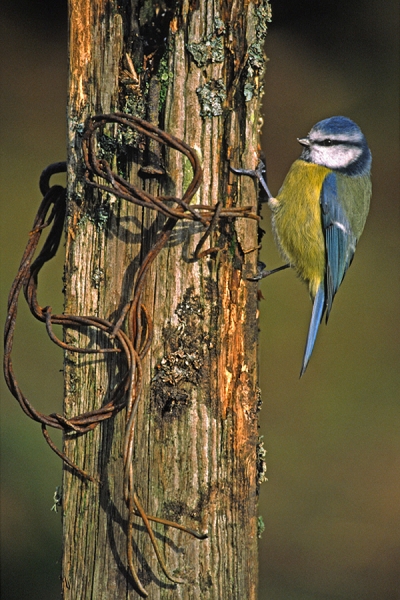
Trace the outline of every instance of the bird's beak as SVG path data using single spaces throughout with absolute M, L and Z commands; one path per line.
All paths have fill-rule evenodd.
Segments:
M 306 147 L 310 146 L 310 141 L 308 137 L 304 137 L 306 138 L 297 138 L 297 140 L 302 146 L 306 146 Z

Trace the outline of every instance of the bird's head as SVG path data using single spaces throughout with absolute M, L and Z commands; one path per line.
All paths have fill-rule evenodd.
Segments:
M 310 131 L 306 137 L 298 139 L 299 143 L 304 147 L 301 156 L 303 160 L 351 175 L 365 175 L 370 171 L 371 163 L 371 154 L 364 135 L 359 127 L 351 120 L 342 116 L 334 116 L 318 122 Z

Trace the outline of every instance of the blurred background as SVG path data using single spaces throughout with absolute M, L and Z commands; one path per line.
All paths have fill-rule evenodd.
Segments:
M 300 382 L 298 378 L 311 309 L 307 291 L 289 270 L 262 281 L 260 377 L 263 396 L 260 429 L 267 451 L 268 481 L 262 485 L 259 507 L 266 527 L 260 543 L 260 600 L 398 600 L 400 596 L 400 474 L 399 233 L 399 154 L 398 3 L 394 0 L 378 3 L 371 0 L 275 1 L 266 46 L 268 58 L 264 104 L 264 149 L 267 159 L 269 187 L 276 194 L 290 165 L 301 151 L 295 138 L 304 136 L 316 121 L 336 114 L 345 115 L 359 123 L 373 152 L 373 199 L 369 218 L 353 264 L 337 296 L 328 326 L 322 326 L 308 370 Z M 7 295 L 40 199 L 37 181 L 43 166 L 65 158 L 67 61 L 67 3 L 59 0 L 4 0 L 1 28 L 2 59 L 1 134 L 1 323 L 4 319 Z M 7 600 L 53 600 L 60 595 L 61 515 L 51 511 L 55 487 L 61 484 L 61 463 L 47 447 L 37 424 L 26 418 L 1 379 L 1 499 L 2 521 L 1 597 Z M 47 413 L 62 409 L 62 356 L 21 304 L 14 363 L 22 388 L 38 409 Z M 57 311 L 62 311 L 62 255 L 44 271 L 40 296 Z M 270 233 L 268 208 L 264 209 L 262 260 L 271 268 L 281 264 Z

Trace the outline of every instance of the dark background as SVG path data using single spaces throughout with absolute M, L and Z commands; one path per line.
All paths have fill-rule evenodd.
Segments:
M 264 402 L 260 430 L 266 446 L 269 482 L 263 483 L 259 507 L 266 527 L 260 546 L 260 600 L 391 600 L 400 599 L 400 466 L 399 285 L 398 6 L 396 1 L 275 1 L 266 47 L 268 58 L 264 107 L 264 150 L 267 156 L 269 186 L 276 194 L 290 165 L 301 151 L 295 139 L 305 135 L 316 121 L 339 113 L 355 120 L 364 131 L 373 154 L 373 199 L 370 215 L 353 264 L 337 296 L 328 327 L 322 326 L 308 371 L 300 382 L 298 378 L 311 308 L 306 289 L 289 270 L 261 282 L 265 300 L 261 302 L 260 376 Z M 2 195 L 1 318 L 3 322 L 7 294 L 40 198 L 36 179 L 46 164 L 65 158 L 65 118 L 67 63 L 67 17 L 65 4 L 54 0 L 6 1 L 3 5 L 1 66 L 2 70 L 1 122 Z M 2 383 L 1 418 L 2 599 L 51 600 L 60 596 L 61 516 L 50 511 L 56 486 L 61 484 L 61 464 L 42 439 L 39 426 L 25 417 Z M 47 339 L 41 327 L 28 317 L 22 303 L 14 366 L 22 387 L 37 408 L 47 413 L 62 409 L 62 355 Z M 42 277 L 40 299 L 62 311 L 62 255 Z M 271 267 L 281 264 L 270 233 L 268 209 L 264 209 L 263 260 Z

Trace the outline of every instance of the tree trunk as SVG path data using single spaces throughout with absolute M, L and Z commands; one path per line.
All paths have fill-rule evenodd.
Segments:
M 147 513 L 209 534 L 206 540 L 195 539 L 183 531 L 155 523 L 152 527 L 169 571 L 185 583 L 173 584 L 161 571 L 142 520 L 136 518 L 132 541 L 138 577 L 151 598 L 255 599 L 257 594 L 257 337 L 257 285 L 245 279 L 256 272 L 258 221 L 248 218 L 221 218 L 205 244 L 219 249 L 196 260 L 193 251 L 206 229 L 197 221 L 179 220 L 147 276 L 142 301 L 154 322 L 153 342 L 143 361 L 143 390 L 138 409 L 133 455 L 134 490 Z M 83 124 L 89 115 L 122 111 L 148 120 L 196 149 L 204 172 L 203 181 L 192 205 L 252 206 L 257 213 L 257 187 L 249 178 L 237 179 L 228 166 L 257 166 L 259 116 L 263 61 L 262 49 L 270 7 L 264 2 L 179 2 L 70 0 L 69 129 L 67 251 L 65 275 L 66 313 L 93 315 L 115 322 L 131 298 L 138 269 L 166 220 L 163 215 L 84 185 L 81 148 Z M 81 477 L 67 466 L 64 471 L 63 499 L 64 515 L 63 596 L 65 600 L 140 598 L 128 568 L 126 542 L 128 513 L 123 487 L 124 410 L 86 434 L 65 435 L 64 451 L 73 462 L 102 482 L 98 485 Z M 112 125 L 97 144 L 114 168 L 151 194 L 182 197 L 192 175 L 186 158 L 175 150 L 161 148 L 153 141 L 132 136 Z M 69 417 L 98 408 L 108 402 L 122 375 L 121 354 L 80 354 L 67 352 L 65 362 L 65 413 Z M 106 347 L 107 337 L 91 329 L 67 330 L 66 341 L 77 346 Z

